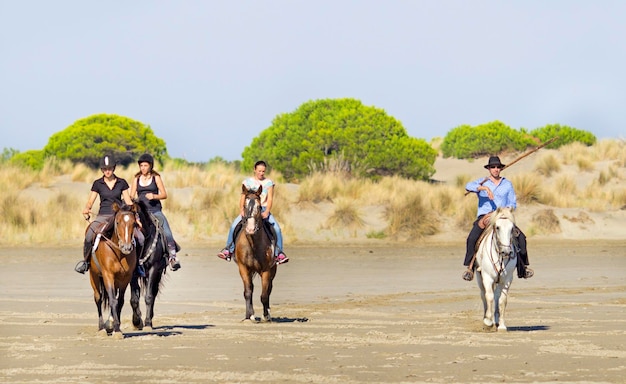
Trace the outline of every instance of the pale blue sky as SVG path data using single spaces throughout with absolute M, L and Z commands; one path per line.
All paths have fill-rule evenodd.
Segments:
M 98 113 L 114 113 L 142 121 L 167 143 L 169 155 L 202 162 L 217 156 L 230 160 L 240 159 L 242 151 L 278 114 L 291 112 L 310 99 L 350 97 L 380 108 L 401 121 L 411 136 L 430 140 L 461 124 L 475 125 L 498 119 L 516 129 L 523 127 L 530 129 L 554 123 L 591 131 L 599 138 L 625 138 L 626 43 L 626 1 L 527 0 L 523 1 L 397 1 L 347 0 L 283 1 L 170 1 L 0 0 L 0 148 L 42 149 L 52 135 L 81 118 Z

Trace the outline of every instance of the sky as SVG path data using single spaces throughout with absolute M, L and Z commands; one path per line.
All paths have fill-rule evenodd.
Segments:
M 0 149 L 11 148 L 21 151 L 42 149 L 53 134 L 90 115 L 104 113 L 123 115 L 149 125 L 157 136 L 165 140 L 169 156 L 202 162 L 219 156 L 227 160 L 240 160 L 242 152 L 280 114 L 293 112 L 306 101 L 331 98 L 352 98 L 381 109 L 401 122 L 409 135 L 429 141 L 462 124 L 476 125 L 498 120 L 514 128 L 532 129 L 555 123 L 593 132 L 598 138 L 626 138 L 626 1 L 531 0 L 517 1 L 485 0 L 307 0 L 226 1 L 198 0 L 68 1 L 0 0 Z

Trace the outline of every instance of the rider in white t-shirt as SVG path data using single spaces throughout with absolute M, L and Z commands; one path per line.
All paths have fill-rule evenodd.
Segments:
M 282 233 L 279 225 L 271 213 L 271 209 L 273 204 L 274 182 L 270 179 L 265 177 L 267 165 L 264 161 L 256 161 L 254 168 L 254 176 L 245 179 L 242 183 L 245 188 L 249 190 L 256 190 L 262 185 L 262 191 L 260 196 L 262 208 L 262 217 L 272 225 L 276 234 L 275 260 L 278 265 L 290 261 L 283 251 L 283 244 Z M 217 256 L 225 260 L 231 261 L 235 246 L 233 236 L 235 228 L 241 221 L 245 214 L 244 207 L 245 195 L 242 194 L 240 200 L 240 214 L 233 222 L 230 228 L 225 248 L 220 251 Z

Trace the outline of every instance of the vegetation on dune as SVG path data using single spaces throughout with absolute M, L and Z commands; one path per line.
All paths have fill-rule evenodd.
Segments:
M 290 242 L 298 239 L 298 224 L 290 221 L 296 215 L 324 211 L 315 225 L 317 231 L 328 231 L 329 236 L 364 237 L 374 241 L 417 241 L 455 228 L 467 230 L 476 216 L 476 199 L 462 196 L 467 175 L 458 175 L 445 183 L 431 183 L 394 176 L 381 177 L 377 180 L 358 178 L 346 173 L 316 173 L 304 178 L 298 185 L 286 185 L 280 173 L 269 173 L 270 178 L 279 181 L 275 194 L 276 206 L 273 211 Z M 0 167 L 0 177 L 10 181 L 0 201 L 0 245 L 31 244 L 57 244 L 74 243 L 83 236 L 85 225 L 81 211 L 92 181 L 101 176 L 100 172 L 83 165 L 76 166 L 70 161 L 47 158 L 41 171 L 25 169 L 8 163 Z M 521 208 L 534 204 L 554 208 L 579 208 L 591 211 L 616 210 L 626 206 L 626 192 L 623 187 L 626 176 L 626 142 L 615 140 L 611 143 L 603 141 L 588 147 L 578 143 L 572 143 L 537 158 L 530 169 L 554 168 L 559 170 L 549 174 L 527 171 L 514 167 L 506 171 L 516 188 Z M 236 165 L 219 162 L 208 164 L 182 164 L 167 159 L 161 166 L 170 197 L 163 202 L 171 225 L 178 236 L 185 241 L 203 241 L 215 234 L 225 236 L 233 219 L 238 213 L 237 203 L 242 179 L 249 176 L 249 172 L 241 172 Z M 541 213 L 534 216 L 527 232 L 531 235 L 545 233 L 547 227 L 556 234 L 561 220 L 574 221 L 572 217 L 554 217 L 556 213 L 542 209 Z M 587 177 L 580 178 L 580 171 L 573 157 L 585 157 L 592 165 Z M 135 163 L 128 167 L 119 166 L 115 174 L 128 180 L 136 171 Z M 68 180 L 78 183 L 79 190 L 66 190 Z M 51 185 L 55 190 L 40 194 Z M 614 155 L 609 159 L 605 154 L 607 150 Z M 380 213 L 373 220 L 371 211 Z
M 69 160 L 75 163 L 82 163 L 94 168 L 99 167 L 99 162 L 104 154 L 110 154 L 114 156 L 118 164 L 127 165 L 133 162 L 143 153 L 147 152 L 153 155 L 157 160 L 162 161 L 167 158 L 167 151 L 165 141 L 157 137 L 149 126 L 127 117 L 109 114 L 97 114 L 78 120 L 63 130 L 52 135 L 43 150 L 33 150 L 15 154 L 11 159 L 11 163 L 26 166 L 33 169 L 42 169 L 45 159 L 54 158 L 61 160 Z
M 396 175 L 411 179 L 426 180 L 434 173 L 434 163 L 437 153 L 426 141 L 409 136 L 400 122 L 381 109 L 363 105 L 360 101 L 353 99 L 325 99 L 305 103 L 293 112 L 279 115 L 273 120 L 272 125 L 263 131 L 243 150 L 243 169 L 251 169 L 255 161 L 263 159 L 284 175 L 285 179 L 290 181 L 301 180 L 313 172 L 342 172 L 359 177 L 375 179 L 385 176 Z
M 524 129 L 516 130 L 499 121 L 496 121 L 476 126 L 464 125 L 459 126 L 449 131 L 440 146 L 441 151 L 444 157 L 453 157 L 461 159 L 467 159 L 499 154 L 509 152 L 518 152 L 556 138 L 552 143 L 548 144 L 546 148 L 556 149 L 571 143 L 577 143 L 587 146 L 593 145 L 596 141 L 595 136 L 589 132 L 566 126 L 555 124 L 545 126 L 528 132 Z

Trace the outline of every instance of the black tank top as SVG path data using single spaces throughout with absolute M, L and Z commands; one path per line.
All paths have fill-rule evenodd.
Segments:
M 150 184 L 146 186 L 142 186 L 139 182 L 141 176 L 137 176 L 137 192 L 139 199 L 145 203 L 147 207 L 149 212 L 157 212 L 162 210 L 162 205 L 159 199 L 154 199 L 150 200 L 145 197 L 147 193 L 159 194 L 158 187 L 155 180 L 155 176 L 152 177 Z

